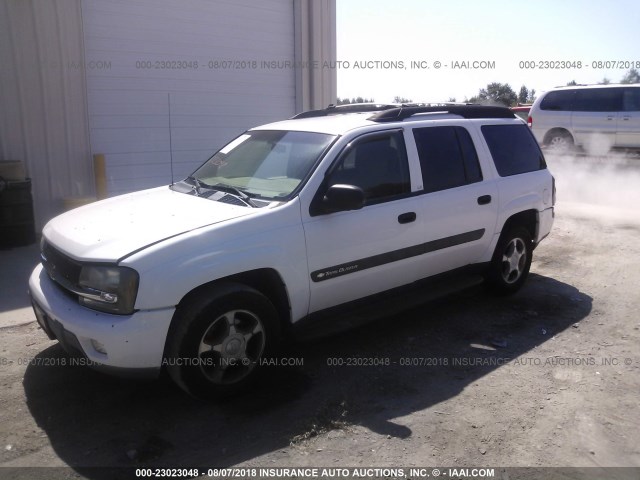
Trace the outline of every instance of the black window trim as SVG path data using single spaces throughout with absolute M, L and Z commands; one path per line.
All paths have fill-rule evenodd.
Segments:
M 463 166 L 465 173 L 465 177 L 467 181 L 466 185 L 482 182 L 484 179 L 484 175 L 482 169 L 482 165 L 480 164 L 480 160 L 476 146 L 470 133 L 469 129 L 462 126 L 456 126 L 455 132 L 458 143 L 463 161 Z M 469 180 L 470 176 L 467 167 L 467 159 L 461 142 L 459 133 L 460 129 L 464 129 L 467 134 L 472 146 L 475 153 L 475 160 L 478 166 L 480 177 L 478 180 L 472 181 Z

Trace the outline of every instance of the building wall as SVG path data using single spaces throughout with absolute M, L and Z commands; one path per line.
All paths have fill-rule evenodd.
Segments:
M 37 0 L 1 0 L 0 5 L 0 160 L 22 160 L 31 179 L 37 228 L 41 228 L 45 221 L 63 210 L 63 197 L 94 195 L 92 164 L 89 145 L 83 43 L 80 0 L 41 1 Z
M 336 37 L 336 9 L 335 0 L 294 0 L 294 10 L 296 30 L 295 34 L 296 60 L 302 67 L 296 69 L 296 111 L 300 112 L 312 109 L 320 109 L 337 102 L 337 74 L 335 63 L 337 58 Z
M 250 127 L 289 117 L 304 109 L 319 108 L 335 101 L 335 70 L 296 68 L 296 62 L 335 61 L 335 0 L 0 0 L 0 125 L 0 160 L 24 159 L 33 184 L 37 228 L 63 209 L 63 199 L 95 195 L 92 154 L 105 154 L 108 196 L 169 183 L 173 179 L 183 178 L 231 138 Z

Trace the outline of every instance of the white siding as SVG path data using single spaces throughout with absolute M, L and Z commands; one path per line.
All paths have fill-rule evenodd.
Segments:
M 22 160 L 31 179 L 35 210 L 36 229 L 40 229 L 47 220 L 62 211 L 64 197 L 94 195 L 94 184 L 88 134 L 80 0 L 59 0 L 54 2 L 35 0 L 3 0 L 0 4 L 0 160 Z
M 168 183 L 171 179 L 170 149 L 173 155 L 174 178 L 182 178 L 231 138 L 252 126 L 289 117 L 295 113 L 295 71 L 290 68 L 265 69 L 261 62 L 295 60 L 293 0 L 172 0 L 83 0 L 82 9 L 86 64 L 88 111 L 92 153 L 104 153 L 107 167 L 108 189 L 110 195 Z M 198 68 L 171 69 L 143 68 L 141 62 L 150 62 L 154 68 L 159 61 L 198 62 Z M 209 68 L 209 61 L 256 61 L 257 66 L 233 65 L 240 68 Z
M 329 65 L 335 65 L 336 57 L 336 7 L 335 0 L 295 0 L 294 9 L 296 30 L 295 34 L 296 60 L 303 64 L 308 61 L 313 65 L 315 61 L 320 65 L 327 61 Z M 337 100 L 337 72 L 335 68 L 298 68 L 296 72 L 296 109 L 300 111 L 325 108 L 330 104 L 335 104 Z

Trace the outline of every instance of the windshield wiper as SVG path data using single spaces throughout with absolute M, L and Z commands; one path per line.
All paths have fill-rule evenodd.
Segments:
M 209 190 L 213 188 L 212 186 L 203 182 L 197 178 L 192 176 L 190 176 L 185 179 L 192 183 L 190 183 L 190 185 L 193 190 L 194 191 L 196 196 L 200 196 L 202 192 L 201 193 L 201 189 L 209 189 Z
M 229 193 L 239 198 L 249 205 L 253 207 L 258 207 L 252 200 L 255 195 L 250 194 L 247 192 L 230 185 L 218 183 L 213 185 L 207 185 L 207 187 L 219 190 L 224 192 Z
M 186 179 L 197 197 L 202 195 L 201 189 L 212 190 L 218 190 L 234 196 L 240 199 L 251 207 L 258 207 L 252 200 L 253 195 L 249 193 L 230 185 L 219 183 L 212 185 L 208 184 L 193 176 L 190 176 Z

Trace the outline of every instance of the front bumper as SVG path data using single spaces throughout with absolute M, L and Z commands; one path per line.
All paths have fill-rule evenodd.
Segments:
M 92 310 L 80 305 L 51 280 L 41 264 L 34 269 L 29 281 L 29 289 L 38 321 L 48 335 L 57 339 L 66 350 L 73 354 L 80 354 L 89 360 L 88 364 L 94 368 L 116 374 L 140 376 L 157 376 L 162 365 L 163 354 L 168 331 L 175 308 L 168 308 L 156 310 L 140 310 L 129 316 L 113 315 Z M 102 350 L 106 353 L 96 350 L 96 344 Z

